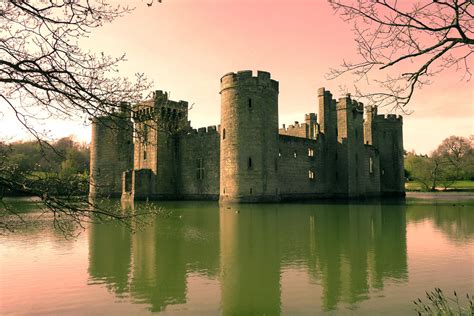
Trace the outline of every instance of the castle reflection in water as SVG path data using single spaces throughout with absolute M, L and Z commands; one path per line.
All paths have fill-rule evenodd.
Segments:
M 149 226 L 134 233 L 125 227 L 117 225 L 93 225 L 89 231 L 89 272 L 91 283 L 106 284 L 108 289 L 118 296 L 130 296 L 136 302 L 148 304 L 150 310 L 156 312 L 164 310 L 167 306 L 186 303 L 188 288 L 188 276 L 195 273 L 220 283 L 221 310 L 224 314 L 235 313 L 277 314 L 281 312 L 282 288 L 282 273 L 293 269 L 306 272 L 311 282 L 321 287 L 321 303 L 322 310 L 336 310 L 338 303 L 356 304 L 366 299 L 371 290 L 382 289 L 387 279 L 403 282 L 407 280 L 406 216 L 404 207 L 377 204 L 367 205 L 316 205 L 312 204 L 248 205 L 220 206 L 216 203 L 169 203 L 164 206 L 174 212 L 168 217 L 157 216 Z

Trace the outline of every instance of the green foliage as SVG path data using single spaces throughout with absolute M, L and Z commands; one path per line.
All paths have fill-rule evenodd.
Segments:
M 81 144 L 76 142 L 70 137 L 65 137 L 56 141 L 50 146 L 42 146 L 36 141 L 15 142 L 10 144 L 0 144 L 8 154 L 9 162 L 22 172 L 26 172 L 58 173 L 64 176 L 68 176 L 87 173 L 89 172 L 89 149 L 87 145 Z
M 469 138 L 454 136 L 445 139 L 432 154 L 433 159 L 437 159 L 441 165 L 443 165 L 441 178 L 445 181 L 452 181 L 456 180 L 469 179 L 474 177 L 474 152 L 473 137 Z
M 20 194 L 30 194 L 25 191 L 32 192 L 42 192 L 45 194 L 55 196 L 71 196 L 86 195 L 88 191 L 89 151 L 88 146 L 76 142 L 70 137 L 66 137 L 58 140 L 50 145 L 42 144 L 36 141 L 16 142 L 8 144 L 0 143 L 0 183 L 1 190 L 0 199 L 3 194 L 13 195 Z
M 405 158 L 405 166 L 407 175 L 409 180 L 414 180 L 422 185 L 422 189 L 426 191 L 433 191 L 440 187 L 446 190 L 451 187 L 457 180 L 467 180 L 474 179 L 474 137 L 467 138 L 465 137 L 452 136 L 445 139 L 430 156 L 424 155 L 418 155 L 413 152 L 406 153 Z
M 61 162 L 61 174 L 65 176 L 69 176 L 80 173 L 88 173 L 89 165 L 89 155 L 88 151 L 82 150 L 78 150 L 73 147 L 73 149 L 68 149 L 65 160 Z
M 420 183 L 425 191 L 428 191 L 432 189 L 433 177 L 432 169 L 434 169 L 433 162 L 428 156 L 417 155 L 413 153 L 409 153 L 405 158 L 405 167 L 413 180 L 415 180 Z
M 416 305 L 415 310 L 419 315 L 474 315 L 473 295 L 466 294 L 467 302 L 465 307 L 455 291 L 454 292 L 454 298 L 446 297 L 440 288 L 436 288 L 430 292 L 426 292 L 426 296 L 428 300 L 426 303 L 419 298 L 412 302 Z

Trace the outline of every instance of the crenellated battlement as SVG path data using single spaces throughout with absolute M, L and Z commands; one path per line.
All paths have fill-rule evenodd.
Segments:
M 192 129 L 189 131 L 187 135 L 199 135 L 214 134 L 218 133 L 218 131 L 219 127 L 215 125 L 210 125 L 212 126 L 198 128 L 196 129 Z
M 403 117 L 401 115 L 391 114 L 379 114 L 375 117 L 378 121 L 391 122 L 401 122 L 403 121 Z
M 188 105 L 188 101 L 174 101 L 169 99 L 168 93 L 161 90 L 156 90 L 153 94 L 152 99 L 143 102 L 134 106 L 133 111 L 133 116 L 134 120 L 139 121 L 143 121 L 153 119 L 159 119 L 173 121 L 183 120 L 187 120 Z
M 346 109 L 355 113 L 363 114 L 364 112 L 364 107 L 363 103 L 357 101 L 351 98 L 351 96 L 348 92 L 344 97 L 340 97 L 337 102 L 337 109 L 340 110 Z
M 295 121 L 294 124 L 293 124 L 286 126 L 286 124 L 282 124 L 282 128 L 281 128 L 278 130 L 291 131 L 295 129 L 304 128 L 307 126 L 307 123 L 300 123 L 297 121 Z
M 394 114 L 379 115 L 376 106 L 365 106 L 347 94 L 336 99 L 331 92 L 323 87 L 317 90 L 319 109 L 309 110 L 300 120 L 280 127 L 278 117 L 278 103 L 279 85 L 269 72 L 245 70 L 225 74 L 220 80 L 221 124 L 193 129 L 188 118 L 189 102 L 170 100 L 170 93 L 157 89 L 147 100 L 135 105 L 117 104 L 116 111 L 109 116 L 92 120 L 91 163 L 91 196 L 119 196 L 121 187 L 124 196 L 155 199 L 219 199 L 223 202 L 274 202 L 287 199 L 331 197 L 352 198 L 387 194 L 404 195 L 403 140 L 402 117 Z
M 351 110 L 356 112 L 363 113 L 364 111 L 364 104 L 355 100 L 351 98 L 351 94 L 349 93 L 348 93 L 344 96 L 337 99 L 338 100 L 334 99 L 332 93 L 328 90 L 327 90 L 323 87 L 318 89 L 318 97 L 323 97 L 321 98 L 326 99 L 330 102 L 328 104 L 332 105 L 335 104 L 337 109 L 351 109 Z
M 316 139 L 320 133 L 319 126 L 316 121 L 317 117 L 315 113 L 310 113 L 305 115 L 305 122 L 299 123 L 301 122 L 296 121 L 292 124 L 287 126 L 284 123 L 278 131 L 279 135 L 284 135 L 303 138 L 308 139 Z
M 273 89 L 278 92 L 279 90 L 279 85 L 278 81 L 271 79 L 270 73 L 265 71 L 257 71 L 257 76 L 253 76 L 253 72 L 250 70 L 246 70 L 244 71 L 239 71 L 236 73 L 231 72 L 224 75 L 220 80 L 221 84 L 221 91 L 230 88 L 234 88 L 238 86 L 259 86 Z
M 163 106 L 179 110 L 187 110 L 188 108 L 188 102 L 186 101 L 181 100 L 177 101 L 170 100 L 169 97 L 168 93 L 161 90 L 157 90 L 153 92 L 152 100 L 149 101 L 153 101 L 153 105 L 156 107 L 161 107 Z

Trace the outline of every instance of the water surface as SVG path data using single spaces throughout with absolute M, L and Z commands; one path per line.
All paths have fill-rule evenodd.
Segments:
M 16 202 L 17 208 L 23 210 L 27 219 L 35 224 L 11 234 L 0 236 L 0 314 L 147 314 L 152 313 L 188 315 L 205 314 L 248 315 L 380 314 L 396 315 L 414 313 L 413 299 L 424 296 L 426 290 L 439 287 L 448 293 L 474 293 L 474 200 L 471 195 L 463 196 L 419 195 L 413 194 L 403 203 L 388 202 L 293 204 L 220 206 L 216 203 L 194 202 L 169 202 L 157 204 L 167 210 L 167 216 L 157 216 L 135 233 L 116 223 L 90 225 L 76 239 L 67 239 L 51 227 L 51 220 L 46 216 L 40 216 L 32 203 Z

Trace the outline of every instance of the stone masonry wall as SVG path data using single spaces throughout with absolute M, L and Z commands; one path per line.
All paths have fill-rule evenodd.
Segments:
M 172 199 L 177 197 L 177 179 L 178 175 L 177 164 L 177 153 L 178 149 L 176 141 L 176 135 L 187 129 L 190 125 L 187 119 L 188 111 L 188 103 L 184 101 L 177 101 L 169 100 L 168 94 L 158 90 L 159 91 L 155 91 L 152 99 L 139 105 L 134 108 L 135 115 L 134 115 L 136 131 L 134 169 L 139 170 L 151 170 L 152 174 L 144 173 L 136 173 L 137 183 L 141 180 L 137 178 L 146 174 L 144 181 L 151 183 L 150 193 L 154 198 L 163 199 Z
M 184 101 L 170 101 L 166 93 L 156 91 L 153 99 L 136 106 L 133 111 L 136 130 L 132 152 L 132 131 L 129 113 L 121 120 L 112 122 L 106 117 L 93 122 L 93 135 L 91 145 L 91 196 L 119 196 L 122 184 L 126 195 L 147 199 L 207 199 L 231 202 L 256 202 L 333 197 L 360 197 L 404 193 L 402 117 L 377 115 L 376 107 L 370 107 L 364 121 L 363 105 L 353 100 L 347 95 L 337 101 L 332 98 L 332 94 L 323 88 L 318 90 L 319 112 L 306 114 L 304 122 L 278 129 L 278 102 L 279 84 L 266 72 L 260 71 L 254 76 L 251 70 L 225 74 L 221 79 L 221 126 L 192 130 L 187 119 L 188 104 Z M 116 129 L 105 129 L 105 125 L 114 125 Z M 125 171 L 133 167 L 133 171 Z
M 302 138 L 283 135 L 279 135 L 279 142 L 278 175 L 278 187 L 280 196 L 282 200 L 323 197 L 327 195 L 325 188 L 324 178 L 321 176 L 323 168 L 322 144 L 316 140 Z
M 318 121 L 320 133 L 320 137 L 322 138 L 323 148 L 322 156 L 325 165 L 319 178 L 323 177 L 323 182 L 325 183 L 327 192 L 337 192 L 338 173 L 337 164 L 337 149 L 338 145 L 337 140 L 337 119 L 336 102 L 332 97 L 331 93 L 323 88 L 319 88 L 318 91 Z
M 127 170 L 132 168 L 133 164 L 133 147 L 132 140 L 133 136 L 132 123 L 127 113 L 118 113 L 113 115 L 96 118 L 92 121 L 92 133 L 90 159 L 91 157 L 90 172 L 90 190 L 89 195 L 92 197 L 120 197 L 122 190 L 122 173 Z
M 219 196 L 219 179 L 220 175 L 219 171 L 220 145 L 219 134 L 216 126 L 211 126 L 207 128 L 201 128 L 186 135 L 180 135 L 177 139 L 178 174 L 177 181 L 177 190 L 179 197 L 186 199 L 208 199 L 217 200 Z
M 290 125 L 286 127 L 284 124 L 283 127 L 279 129 L 279 134 L 281 135 L 285 135 L 304 138 L 308 138 L 310 129 L 310 127 L 308 124 L 304 123 L 295 122 L 294 125 Z
M 376 147 L 380 154 L 380 174 L 381 190 L 382 194 L 395 195 L 404 195 L 404 172 L 403 149 L 403 143 L 402 126 L 403 122 L 401 117 L 394 115 L 376 115 L 374 126 L 375 129 L 374 138 L 376 138 Z
M 278 183 L 276 169 L 278 153 L 278 82 L 270 78 L 270 73 L 258 71 L 257 76 L 253 76 L 252 71 L 242 71 L 237 73 L 229 73 L 221 78 L 221 123 L 220 186 L 220 200 L 232 202 L 256 202 L 277 200 L 277 187 Z

